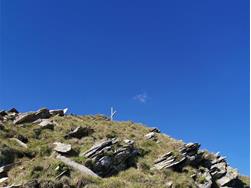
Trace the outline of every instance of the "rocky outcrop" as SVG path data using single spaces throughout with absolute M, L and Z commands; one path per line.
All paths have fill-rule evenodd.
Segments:
M 35 112 L 20 113 L 16 116 L 15 117 L 14 124 L 31 123 L 32 123 L 40 119 L 47 119 L 51 117 L 56 115 L 63 116 L 66 112 L 67 111 L 66 109 L 60 110 L 62 109 L 56 110 L 50 110 L 46 108 L 42 108 Z
M 154 163 L 154 168 L 159 169 L 172 169 L 176 171 L 182 171 L 183 168 L 188 165 L 193 166 L 199 169 L 195 175 L 195 180 L 203 179 L 203 182 L 195 182 L 199 188 L 211 188 L 212 184 L 217 184 L 219 187 L 230 186 L 236 182 L 234 181 L 238 181 L 238 172 L 234 169 L 228 166 L 226 162 L 225 158 L 219 155 L 212 155 L 210 160 L 204 156 L 204 152 L 199 150 L 200 144 L 196 143 L 188 143 L 179 149 L 177 153 L 169 152 L 165 154 L 158 159 Z
M 135 165 L 135 161 L 139 153 L 137 149 L 133 146 L 133 142 L 132 141 L 128 142 L 128 139 L 126 142 L 129 144 L 121 145 L 118 140 L 114 138 L 114 139 L 107 140 L 99 143 L 95 145 L 90 149 L 81 155 L 84 156 L 89 159 L 86 163 L 86 166 L 96 173 L 97 174 L 102 177 L 107 177 L 115 174 L 130 167 Z

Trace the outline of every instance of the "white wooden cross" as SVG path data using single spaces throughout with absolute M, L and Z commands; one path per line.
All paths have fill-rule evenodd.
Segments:
M 115 112 L 112 106 L 111 109 L 110 120 L 113 121 L 113 117 L 117 112 L 116 110 Z

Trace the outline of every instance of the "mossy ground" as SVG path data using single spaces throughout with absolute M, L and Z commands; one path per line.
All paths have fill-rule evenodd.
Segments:
M 154 161 L 160 156 L 169 151 L 177 151 L 183 143 L 162 134 L 158 134 L 158 142 L 149 140 L 145 140 L 144 135 L 150 131 L 148 127 L 128 121 L 123 122 L 109 121 L 105 120 L 102 116 L 78 116 L 70 115 L 62 117 L 55 117 L 51 118 L 57 123 L 53 130 L 49 130 L 45 129 L 40 131 L 38 125 L 34 124 L 24 124 L 23 126 L 15 125 L 10 122 L 5 124 L 5 130 L 0 132 L 0 142 L 20 152 L 24 156 L 17 157 L 15 162 L 21 162 L 9 171 L 9 182 L 14 183 L 24 183 L 33 179 L 59 181 L 58 176 L 64 170 L 69 171 L 68 175 L 70 183 L 74 187 L 80 180 L 90 187 L 118 188 L 122 187 L 143 188 L 148 188 L 152 187 L 159 188 L 166 187 L 167 181 L 172 181 L 176 187 L 196 187 L 191 177 L 193 171 L 192 167 L 187 169 L 186 172 L 180 173 L 169 170 L 160 171 L 151 169 Z M 87 150 L 97 141 L 115 136 L 121 140 L 126 139 L 130 139 L 135 141 L 135 146 L 141 150 L 142 156 L 138 158 L 137 164 L 137 168 L 130 168 L 110 178 L 95 178 L 81 175 L 80 173 L 70 169 L 55 159 L 53 152 L 53 143 L 57 141 L 71 144 L 74 150 L 77 155 L 69 156 L 77 162 L 84 164 L 86 160 L 84 157 L 79 157 L 78 154 Z M 90 126 L 94 131 L 94 133 L 81 139 L 64 139 L 65 134 L 77 126 Z M 18 134 L 26 136 L 29 140 L 27 149 L 21 147 L 9 139 L 9 138 Z

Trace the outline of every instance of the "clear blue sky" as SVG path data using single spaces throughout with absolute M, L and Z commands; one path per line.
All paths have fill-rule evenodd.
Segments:
M 114 106 L 118 111 L 117 120 L 131 120 L 144 123 L 150 126 L 157 126 L 165 133 L 188 142 L 199 142 L 205 148 L 215 152 L 219 151 L 228 157 L 230 164 L 244 174 L 249 174 L 249 0 L 228 0 L 136 1 L 110 1 L 28 0 L 1 0 L 1 42 L 0 77 L 0 108 L 6 109 L 14 107 L 22 111 L 34 110 L 43 106 L 54 108 L 69 107 L 71 113 L 84 114 L 109 113 L 110 106 Z

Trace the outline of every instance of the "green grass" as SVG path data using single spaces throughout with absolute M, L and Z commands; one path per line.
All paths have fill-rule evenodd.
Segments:
M 190 176 L 193 172 L 193 168 L 188 168 L 185 173 L 179 173 L 168 170 L 161 171 L 152 169 L 155 160 L 160 156 L 170 151 L 176 152 L 183 143 L 162 134 L 157 134 L 159 142 L 149 140 L 145 140 L 144 135 L 149 132 L 149 128 L 142 125 L 130 121 L 118 122 L 113 122 L 105 120 L 102 116 L 76 116 L 52 117 L 57 124 L 53 130 L 39 130 L 38 126 L 34 124 L 27 124 L 22 127 L 18 125 L 14 125 L 10 122 L 6 123 L 6 131 L 0 131 L 0 143 L 5 144 L 11 148 L 22 153 L 27 153 L 36 157 L 30 158 L 25 155 L 22 157 L 15 157 L 14 161 L 22 163 L 11 169 L 9 173 L 9 179 L 11 183 L 24 183 L 33 179 L 37 179 L 41 181 L 61 181 L 56 179 L 59 173 L 67 169 L 70 174 L 68 180 L 71 185 L 75 186 L 80 181 L 89 187 L 120 188 L 124 187 L 133 188 L 148 188 L 152 187 L 159 188 L 165 187 L 166 182 L 172 181 L 175 187 L 195 187 L 193 180 Z M 57 141 L 70 144 L 77 153 L 81 153 L 89 149 L 97 142 L 103 139 L 117 137 L 122 141 L 125 139 L 131 139 L 135 141 L 135 146 L 140 149 L 141 156 L 138 158 L 137 167 L 128 169 L 112 177 L 102 179 L 85 176 L 67 167 L 55 159 L 55 155 L 53 151 L 53 143 Z M 65 134 L 77 126 L 89 126 L 94 129 L 94 133 L 81 139 L 64 139 Z M 29 140 L 28 144 L 28 149 L 23 148 L 7 138 L 17 135 L 15 134 L 20 134 L 26 136 Z M 88 162 L 85 157 L 71 156 L 72 160 L 82 164 Z

